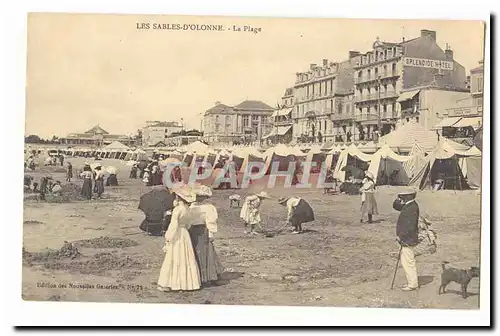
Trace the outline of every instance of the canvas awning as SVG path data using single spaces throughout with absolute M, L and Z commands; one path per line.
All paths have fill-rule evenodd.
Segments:
M 397 100 L 397 102 L 401 102 L 412 99 L 421 91 L 419 90 L 415 90 L 417 91 L 412 91 L 404 92 L 400 94 Z
M 479 129 L 481 127 L 482 121 L 482 117 L 471 117 L 465 118 L 465 117 L 461 119 L 454 124 L 453 123 L 453 127 L 467 127 L 471 126 L 475 129 Z
M 291 125 L 289 126 L 277 126 L 277 130 L 276 131 L 277 135 L 284 135 L 289 131 L 290 131 L 292 127 Z
M 434 126 L 434 129 L 440 129 L 444 127 L 448 127 L 453 126 L 462 118 L 460 117 L 448 117 L 450 118 L 445 118 L 443 119 Z
M 269 133 L 262 137 L 262 139 L 266 139 L 268 138 L 276 135 L 276 129 L 272 128 L 274 129 Z
M 294 108 L 282 108 L 284 109 L 275 110 L 272 115 L 273 118 L 279 116 L 285 116 L 291 113 L 293 109 Z

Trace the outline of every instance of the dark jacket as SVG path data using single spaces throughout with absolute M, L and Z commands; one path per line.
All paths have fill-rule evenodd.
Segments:
M 418 244 L 418 228 L 419 212 L 419 208 L 418 204 L 414 201 L 403 205 L 398 198 L 393 204 L 393 208 L 398 211 L 401 211 L 397 223 L 396 230 L 396 234 L 400 241 L 402 243 L 409 246 L 414 246 Z

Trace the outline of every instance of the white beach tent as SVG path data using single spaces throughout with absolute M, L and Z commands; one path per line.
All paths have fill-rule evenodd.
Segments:
M 411 160 L 412 156 L 402 156 L 397 154 L 387 145 L 383 145 L 377 152 L 373 154 L 368 170 L 368 171 L 372 173 L 375 179 L 375 183 L 383 184 L 408 185 L 409 179 L 404 168 L 404 163 Z
M 398 128 L 394 131 L 381 137 L 379 140 L 379 146 L 386 144 L 392 149 L 399 153 L 404 152 L 410 152 L 416 142 L 425 152 L 428 152 L 434 150 L 438 143 L 438 135 L 434 132 L 426 129 L 416 122 L 412 121 L 405 124 Z
M 110 144 L 104 147 L 103 150 L 106 151 L 128 151 L 129 149 L 129 147 L 125 145 L 118 141 L 115 141 Z
M 427 156 L 424 163 L 420 169 L 410 181 L 410 185 L 423 189 L 431 184 L 432 180 L 436 179 L 439 174 L 444 174 L 447 181 L 453 181 L 455 189 L 462 189 L 466 182 L 471 188 L 480 184 L 481 167 L 481 153 L 477 147 L 472 147 L 468 149 L 459 149 L 460 144 L 455 143 L 447 139 L 443 138 L 439 142 L 437 147 Z M 460 166 L 460 159 L 475 158 L 467 162 L 467 170 L 463 171 L 464 165 Z M 465 180 L 467 175 L 471 182 Z M 469 173 L 473 171 L 473 176 Z
M 340 146 L 336 145 L 334 145 L 328 152 L 325 161 L 325 163 L 328 168 L 328 169 L 333 168 L 335 168 L 335 166 L 337 162 L 341 151 Z
M 357 159 L 363 162 L 367 163 L 371 161 L 373 157 L 373 155 L 363 153 L 353 144 L 350 145 L 340 153 L 334 172 L 334 177 L 340 181 L 344 183 L 345 179 L 346 172 L 341 169 L 347 166 L 350 157 Z

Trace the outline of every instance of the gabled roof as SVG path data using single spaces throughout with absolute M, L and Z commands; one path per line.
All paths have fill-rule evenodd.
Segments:
M 204 113 L 207 114 L 218 113 L 227 112 L 231 112 L 229 111 L 233 108 L 229 106 L 224 104 L 217 104 L 217 105 L 209 109 Z
M 273 111 L 275 109 L 261 101 L 253 100 L 245 100 L 239 104 L 234 107 L 235 109 L 250 110 L 269 110 Z
M 93 127 L 92 128 L 85 132 L 85 134 L 110 134 L 100 126 L 98 125 L 97 125 Z

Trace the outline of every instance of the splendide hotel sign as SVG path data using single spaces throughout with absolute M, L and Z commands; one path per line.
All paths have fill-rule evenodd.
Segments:
M 418 67 L 438 69 L 445 70 L 453 70 L 453 62 L 448 61 L 436 60 L 418 58 L 406 57 L 403 60 L 403 65 L 406 66 Z

